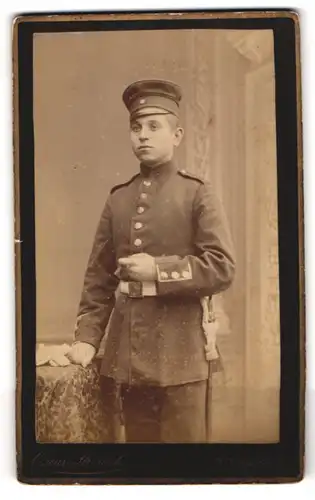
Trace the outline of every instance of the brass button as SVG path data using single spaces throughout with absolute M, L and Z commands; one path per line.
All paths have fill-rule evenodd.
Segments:
M 175 271 L 171 273 L 171 277 L 174 279 L 178 279 L 180 276 L 181 275 L 177 272 Z
M 151 181 L 146 180 L 142 183 L 144 183 L 144 185 L 148 187 L 151 186 Z
M 134 245 L 138 247 L 141 246 L 142 242 L 142 240 L 137 238 L 134 242 Z
M 168 273 L 164 271 L 163 270 L 160 274 L 160 277 L 163 279 L 167 279 L 168 277 Z
M 138 229 L 142 228 L 143 224 L 141 222 L 137 222 L 134 224 L 134 228 L 137 229 Z
M 138 214 L 142 214 L 144 211 L 145 210 L 144 207 L 140 206 L 137 208 L 137 212 Z
M 145 193 L 141 193 L 140 196 L 141 199 L 146 199 L 148 195 Z

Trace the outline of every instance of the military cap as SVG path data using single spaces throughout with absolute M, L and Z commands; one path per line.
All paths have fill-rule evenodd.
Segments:
M 179 86 L 173 82 L 162 80 L 140 80 L 142 81 L 137 81 L 128 86 L 123 93 L 123 101 L 131 116 L 140 116 L 150 114 L 162 114 L 171 113 L 178 117 L 179 113 L 179 106 L 182 96 L 181 90 Z

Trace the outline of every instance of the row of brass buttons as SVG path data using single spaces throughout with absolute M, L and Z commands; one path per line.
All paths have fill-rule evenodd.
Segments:
M 174 271 L 169 274 L 167 272 L 163 271 L 160 274 L 161 278 L 163 279 L 167 279 L 171 277 L 173 279 L 179 279 L 180 277 L 185 278 L 189 278 L 190 276 L 190 272 L 188 271 L 183 271 L 181 274 L 176 271 Z
M 142 241 L 140 238 L 136 238 L 138 239 L 135 239 L 134 244 L 136 247 L 140 247 L 142 243 Z M 134 228 L 137 229 L 137 230 L 142 228 L 143 226 L 144 225 L 140 222 L 136 222 L 134 225 Z M 145 210 L 146 209 L 142 206 L 138 206 L 140 207 L 137 207 L 137 212 L 138 214 L 142 214 Z M 145 180 L 144 179 L 143 184 L 147 187 L 151 186 L 151 181 L 147 180 Z M 147 199 L 147 196 L 149 196 L 145 193 L 141 193 L 140 195 L 140 199 Z

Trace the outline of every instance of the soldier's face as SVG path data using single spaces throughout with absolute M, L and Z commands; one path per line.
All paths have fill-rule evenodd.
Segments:
M 153 115 L 141 116 L 132 120 L 130 124 L 130 131 L 132 147 L 134 153 L 141 162 L 151 166 L 154 166 L 168 161 L 172 159 L 174 152 L 174 148 L 180 144 L 182 138 L 183 132 L 182 128 L 177 126 L 177 119 L 169 115 L 165 115 L 151 114 Z

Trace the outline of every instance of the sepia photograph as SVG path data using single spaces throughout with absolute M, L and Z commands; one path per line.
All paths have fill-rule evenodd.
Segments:
M 45 18 L 32 36 L 32 84 L 34 286 L 34 398 L 27 404 L 32 406 L 36 444 L 139 444 L 278 445 L 281 440 L 280 418 L 282 350 L 280 320 L 278 139 L 276 113 L 276 86 L 275 33 L 274 29 L 224 28 L 199 27 L 122 29 L 45 29 Z M 37 455 L 36 462 L 45 470 L 45 456 Z

